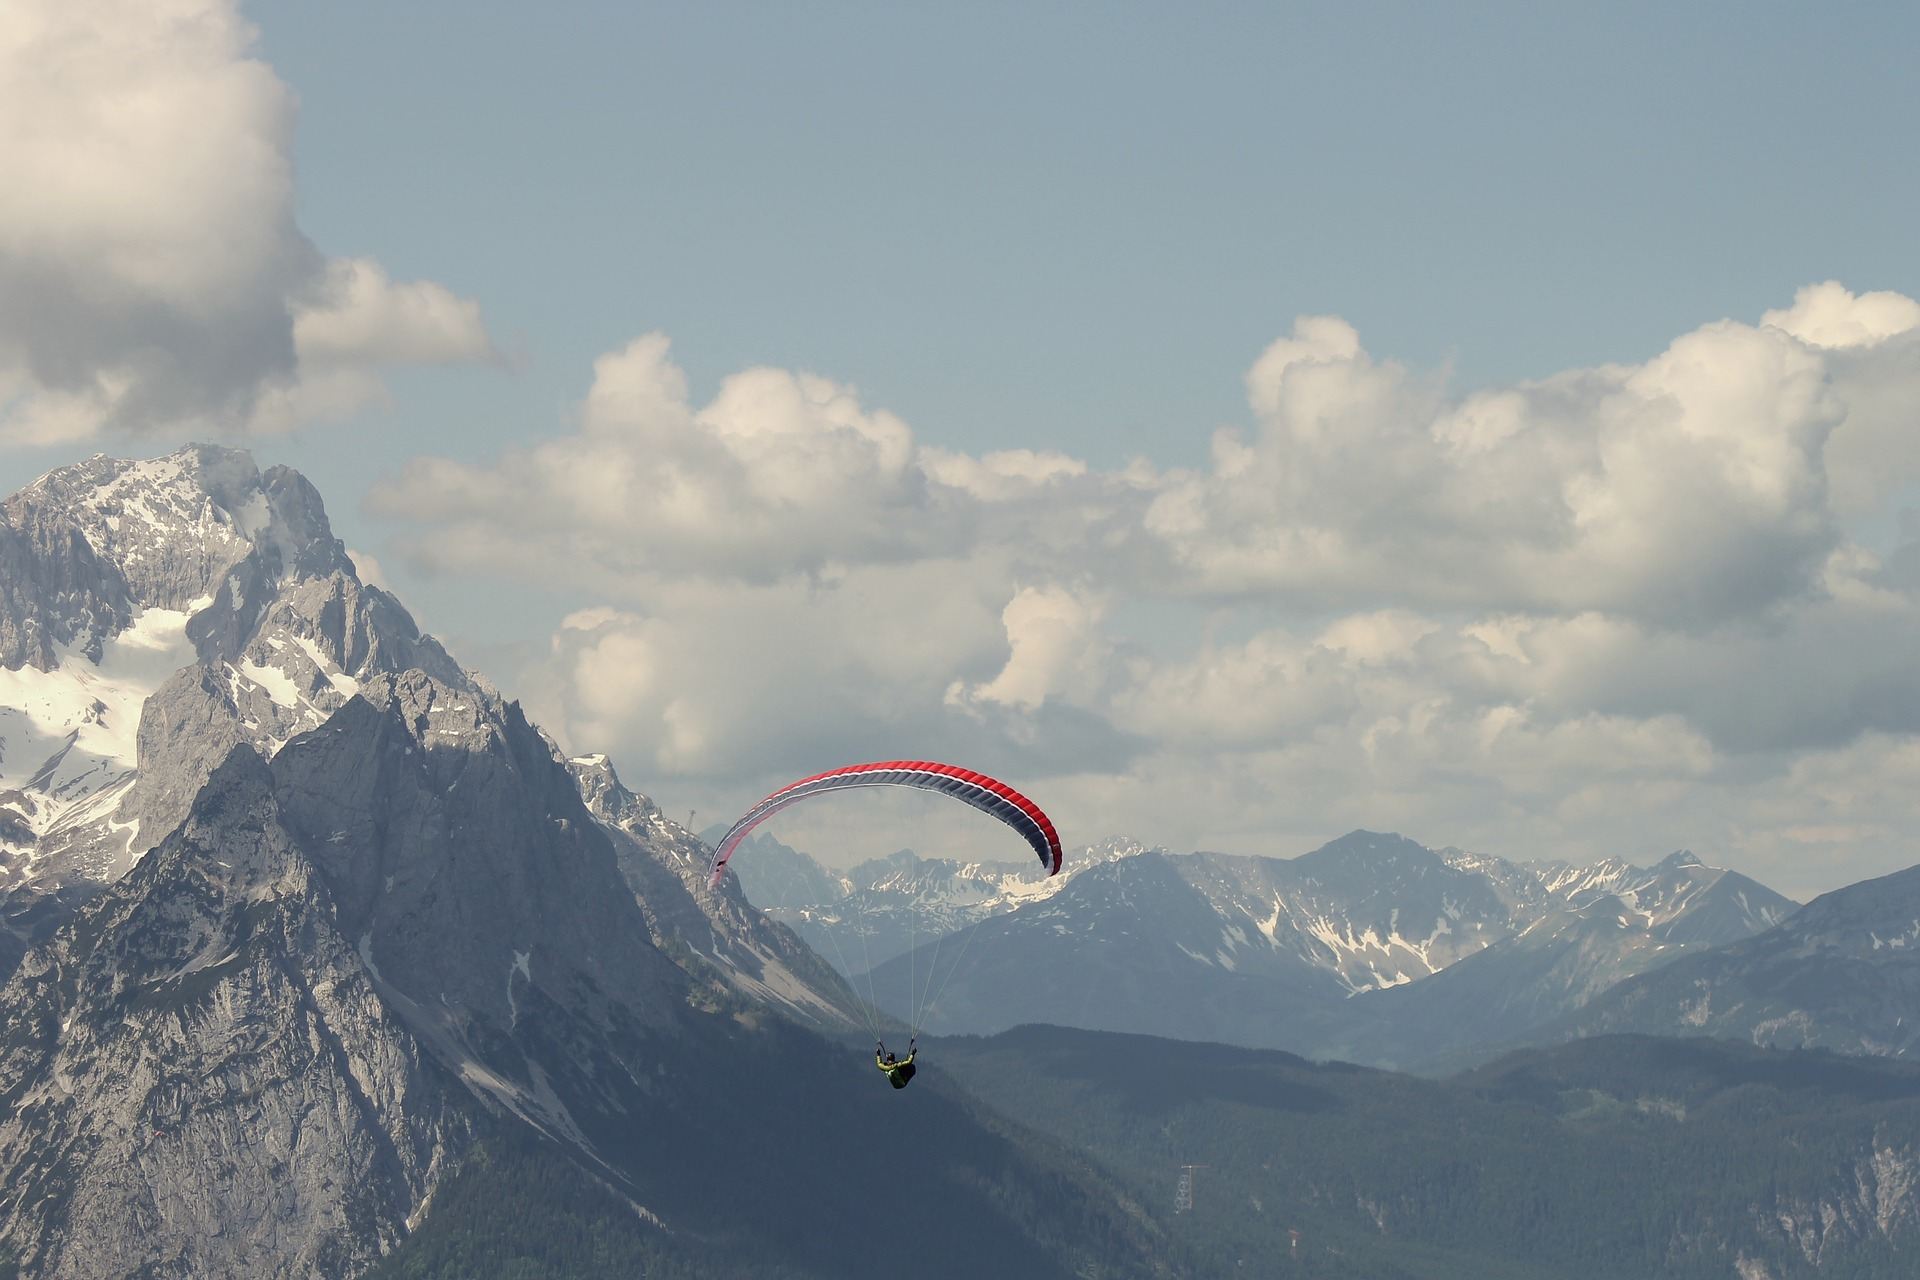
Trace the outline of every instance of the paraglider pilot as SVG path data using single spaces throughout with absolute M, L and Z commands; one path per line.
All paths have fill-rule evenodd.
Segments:
M 891 1086 L 896 1089 L 904 1089 L 916 1073 L 913 1064 L 915 1053 L 915 1043 L 910 1039 L 908 1054 L 904 1060 L 897 1060 L 894 1054 L 886 1051 L 883 1042 L 876 1042 L 876 1067 L 886 1074 Z

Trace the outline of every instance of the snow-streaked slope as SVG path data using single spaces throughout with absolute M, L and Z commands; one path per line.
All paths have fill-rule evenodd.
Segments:
M 1920 1058 L 1920 884 L 1920 866 L 1824 894 L 1761 934 L 1686 956 L 1615 985 L 1567 1017 L 1552 1030 L 1556 1037 L 1624 1032 L 1737 1038 L 1772 1047 L 1822 1048 L 1847 1053 Z M 1735 891 L 1751 900 L 1752 892 L 1743 885 Z
M 1194 857 L 1147 852 L 1086 868 L 1049 899 L 980 921 L 951 936 L 889 961 L 854 983 L 857 991 L 871 986 L 883 1008 L 942 1032 L 989 1033 L 1030 1022 L 1311 1051 L 1347 1021 L 1347 986 L 1333 969 L 1308 958 L 1307 948 L 1274 944 L 1245 913 L 1223 907 L 1189 873 Z
M 1541 883 L 1553 895 L 1548 907 L 1509 935 L 1413 989 L 1369 996 L 1365 1000 L 1392 1032 L 1369 1044 L 1347 1047 L 1347 1051 L 1374 1063 L 1417 1065 L 1441 1062 L 1451 1065 L 1503 1046 L 1533 1042 L 1545 1029 L 1629 977 L 1665 966 L 1687 954 L 1722 946 L 1762 933 L 1792 913 L 1795 904 L 1743 875 L 1708 865 L 1684 850 L 1648 870 L 1617 861 L 1592 868 L 1548 867 Z
M 137 762 L 137 737 L 141 712 L 147 698 L 178 670 L 197 661 L 194 646 L 187 636 L 189 610 L 142 609 L 127 629 L 103 639 L 98 661 L 65 645 L 57 646 L 58 663 L 50 671 L 27 665 L 11 670 L 0 668 L 0 844 L 7 860 L 0 867 L 0 885 L 33 875 L 38 842 L 48 836 L 111 812 L 131 782 Z M 130 824 L 125 838 L 135 837 Z
M 1087 869 L 1149 851 L 1137 841 L 1116 838 L 1071 850 L 1057 875 L 1043 875 L 1028 861 L 994 863 L 922 857 L 909 849 L 863 863 L 839 875 L 827 872 L 811 859 L 783 846 L 772 853 L 787 891 L 818 884 L 827 890 L 819 901 L 768 909 L 769 916 L 789 926 L 848 977 L 980 921 L 1046 902 Z M 749 844 L 736 856 L 744 888 L 756 850 Z
M 915 984 L 962 946 L 972 948 L 928 1024 L 951 1032 L 985 1032 L 1025 1020 L 1183 1036 L 1403 1065 L 1471 1043 L 1505 1040 L 1547 1022 L 1619 980 L 1690 951 L 1750 936 L 1783 917 L 1794 905 L 1761 886 L 1682 852 L 1649 870 L 1618 861 L 1589 868 L 1529 866 L 1456 850 L 1437 852 L 1399 836 L 1359 830 L 1294 859 L 1205 853 L 1124 860 L 1068 880 L 1047 899 L 988 915 L 943 936 L 952 896 L 940 897 L 915 920 L 923 939 L 915 950 L 871 965 L 879 1002 L 897 1012 L 921 1001 Z M 860 899 L 852 895 L 818 909 L 855 931 L 874 923 L 852 914 Z M 1088 965 L 1099 978 L 1083 990 L 1074 975 Z
M 1294 953 L 1333 974 L 1350 993 L 1416 982 L 1503 937 L 1510 927 L 1511 910 L 1485 876 L 1455 868 L 1429 849 L 1399 835 L 1357 831 L 1294 859 L 1205 854 L 1177 861 L 1184 875 L 1201 890 L 1228 924 L 1224 939 L 1232 945 L 1244 938 L 1244 921 L 1251 921 L 1267 944 Z

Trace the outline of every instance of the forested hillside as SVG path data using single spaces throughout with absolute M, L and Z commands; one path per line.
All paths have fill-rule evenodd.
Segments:
M 1179 1166 L 1197 1164 L 1193 1212 L 1167 1216 L 1204 1275 L 1271 1274 L 1283 1257 L 1304 1276 L 1560 1280 L 1726 1280 L 1727 1276 L 1909 1278 L 1920 1231 L 1912 1189 L 1920 1172 L 1920 1071 L 1903 1065 L 1713 1042 L 1614 1037 L 1521 1054 L 1444 1083 L 1256 1050 L 1029 1026 L 992 1038 L 942 1041 L 929 1058 L 1010 1113 L 1085 1149 L 1157 1212 L 1171 1211 Z

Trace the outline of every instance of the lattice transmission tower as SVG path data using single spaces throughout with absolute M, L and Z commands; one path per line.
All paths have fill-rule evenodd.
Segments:
M 1175 1194 L 1175 1213 L 1188 1213 L 1194 1211 L 1196 1179 L 1195 1171 L 1209 1166 L 1201 1164 L 1183 1164 L 1178 1167 Z

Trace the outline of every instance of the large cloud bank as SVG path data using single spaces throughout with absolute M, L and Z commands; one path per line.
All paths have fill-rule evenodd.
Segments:
M 380 371 L 391 365 L 485 360 L 493 354 L 477 305 L 430 281 L 394 282 L 369 259 L 328 260 L 303 236 L 294 218 L 293 96 L 267 65 L 248 55 L 254 33 L 228 0 L 12 0 L 0 10 L 0 155 L 7 159 L 0 195 L 0 441 L 38 444 L 85 439 L 102 431 L 271 430 L 351 412 L 381 394 Z
M 538 709 L 578 746 L 616 750 L 635 772 L 727 808 L 765 782 L 861 753 L 945 753 L 1021 771 L 1086 835 L 1122 827 L 1167 843 L 1284 853 L 1361 823 L 1518 855 L 1656 854 L 1685 843 L 1805 889 L 1846 871 L 1912 861 L 1920 705 L 1920 546 L 1873 544 L 1861 529 L 1890 527 L 1920 481 L 1920 305 L 1825 282 L 1755 322 L 1719 321 L 1682 335 L 1645 363 L 1577 369 L 1521 385 L 1450 395 L 1443 379 L 1376 358 L 1338 317 L 1303 317 L 1248 368 L 1246 426 L 1217 432 L 1204 468 L 1100 470 L 1053 452 L 966 454 L 918 443 L 907 424 L 826 377 L 747 369 L 697 405 L 662 336 L 648 335 L 601 359 L 573 431 L 487 465 L 426 458 L 375 494 L 380 509 L 419 522 L 405 553 L 440 569 L 566 577 L 609 603 L 567 620 L 533 683 Z

